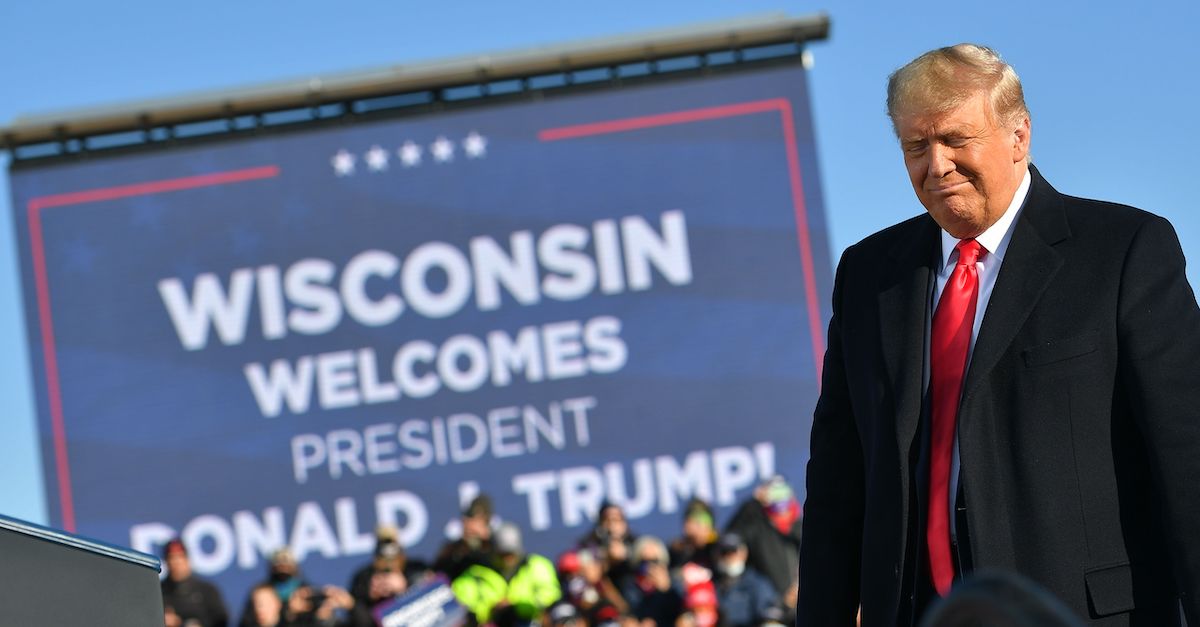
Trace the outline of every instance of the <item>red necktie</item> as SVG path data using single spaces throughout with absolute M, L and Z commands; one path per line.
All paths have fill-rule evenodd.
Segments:
M 959 254 L 957 264 L 944 288 L 932 319 L 930 354 L 931 446 L 928 523 L 926 531 L 933 584 L 939 595 L 944 597 L 949 591 L 954 574 L 950 545 L 949 522 L 949 482 L 957 414 L 975 316 L 979 284 L 976 263 L 982 249 L 979 243 L 973 239 L 961 240 L 956 247 Z

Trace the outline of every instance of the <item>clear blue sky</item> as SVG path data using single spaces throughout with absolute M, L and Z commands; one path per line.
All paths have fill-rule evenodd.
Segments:
M 843 5 L 777 0 L 612 0 L 590 3 L 537 0 L 417 2 L 411 1 L 216 0 L 198 3 L 127 0 L 115 3 L 51 0 L 0 3 L 0 126 L 20 115 L 232 87 L 282 79 L 623 34 L 769 12 L 799 15 L 825 10 L 833 20 L 831 39 L 813 45 L 812 88 L 821 172 L 834 250 L 838 252 L 867 234 L 922 211 L 912 193 L 884 112 L 883 87 L 888 72 L 927 49 L 970 40 L 996 47 L 1022 76 L 1033 117 L 1032 145 L 1035 162 L 1059 191 L 1127 203 L 1165 215 L 1175 224 L 1190 260 L 1200 259 L 1200 219 L 1191 190 L 1200 179 L 1200 119 L 1195 110 L 1200 42 L 1193 31 L 1200 20 L 1200 4 L 1194 0 L 1143 3 L 1027 2 L 933 4 L 848 2 Z M 0 513 L 41 522 L 45 517 L 26 344 L 7 181 L 0 185 L 0 332 Z M 1200 277 L 1194 263 L 1189 273 L 1194 285 Z

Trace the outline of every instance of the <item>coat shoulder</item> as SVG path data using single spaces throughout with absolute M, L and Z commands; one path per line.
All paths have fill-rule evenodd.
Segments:
M 873 258 L 890 255 L 898 249 L 909 245 L 928 231 L 937 229 L 932 223 L 932 218 L 927 214 L 920 214 L 869 235 L 846 249 L 843 258 Z
M 1162 217 L 1148 211 L 1136 207 L 1114 202 L 1066 195 L 1062 195 L 1063 205 L 1072 226 L 1093 224 L 1099 228 L 1128 228 L 1135 229 L 1148 221 L 1164 219 Z
M 1063 213 L 1076 251 L 1093 251 L 1090 256 L 1085 253 L 1084 258 L 1098 256 L 1109 258 L 1119 250 L 1128 250 L 1139 238 L 1151 242 L 1166 242 L 1177 238 L 1172 225 L 1163 217 L 1142 209 L 1114 202 L 1063 195 Z

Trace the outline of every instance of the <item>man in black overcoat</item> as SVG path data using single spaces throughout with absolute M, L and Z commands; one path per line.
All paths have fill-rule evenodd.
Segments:
M 814 415 L 803 526 L 798 626 L 851 626 L 860 605 L 864 627 L 913 625 L 926 607 L 972 570 L 1012 571 L 1025 575 L 1062 600 L 1090 625 L 1179 625 L 1180 601 L 1191 625 L 1200 624 L 1200 311 L 1185 275 L 1184 257 L 1174 230 L 1165 219 L 1139 209 L 1060 194 L 1029 161 L 1031 123 L 1017 75 L 993 50 L 968 43 L 928 52 L 894 73 L 888 85 L 888 107 L 914 190 L 927 213 L 874 234 L 846 250 L 837 269 L 820 399 Z M 1137 142 L 1113 129 L 1087 148 L 1117 153 Z M 1186 181 L 1134 181 L 1135 185 L 1177 185 Z

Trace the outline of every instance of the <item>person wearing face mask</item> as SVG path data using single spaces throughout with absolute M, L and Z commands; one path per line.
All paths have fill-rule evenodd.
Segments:
M 289 548 L 283 547 L 275 550 L 270 554 L 268 577 L 264 583 L 272 585 L 282 602 L 286 605 L 294 592 L 299 589 L 309 584 L 300 573 L 298 562 Z
M 718 627 L 753 627 L 768 622 L 777 622 L 780 611 L 780 599 L 768 578 L 747 565 L 748 551 L 746 544 L 736 533 L 725 533 L 717 543 L 716 579 L 715 584 L 719 616 Z
M 736 511 L 725 528 L 725 532 L 737 534 L 747 545 L 749 565 L 764 575 L 771 581 L 776 592 L 781 598 L 796 597 L 802 522 L 801 509 L 793 489 L 783 476 L 776 475 L 762 482 L 755 490 L 752 497 L 743 502 Z
M 643 535 L 638 538 L 632 550 L 632 567 L 621 578 L 616 581 L 623 597 L 630 607 L 631 614 L 639 620 L 644 627 L 671 627 L 684 609 L 680 589 L 673 580 L 669 567 L 669 559 L 666 547 L 660 539 L 650 535 Z

